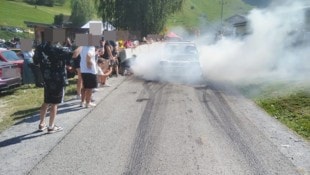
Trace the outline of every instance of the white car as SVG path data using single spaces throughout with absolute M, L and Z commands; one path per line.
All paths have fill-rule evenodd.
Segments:
M 158 67 L 158 78 L 161 80 L 171 81 L 178 80 L 189 82 L 193 80 L 197 80 L 202 78 L 202 71 L 200 62 L 199 57 L 199 53 L 195 43 L 191 42 L 168 42 L 163 45 L 161 56 Z

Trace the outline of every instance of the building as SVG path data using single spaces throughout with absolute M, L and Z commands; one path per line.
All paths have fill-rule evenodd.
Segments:
M 68 24 L 57 25 L 51 24 L 40 23 L 27 21 L 24 21 L 27 27 L 32 28 L 33 28 L 34 34 L 34 40 L 36 44 L 40 43 L 50 36 L 46 36 L 48 29 L 60 29 L 64 30 L 65 36 L 66 37 L 62 40 L 65 41 L 65 38 L 69 37 L 69 38 L 74 39 L 76 33 L 84 33 L 88 30 L 82 28 L 74 27 L 68 23 Z

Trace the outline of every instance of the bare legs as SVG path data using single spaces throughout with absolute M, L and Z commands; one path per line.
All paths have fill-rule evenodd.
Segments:
M 86 104 L 89 104 L 91 102 L 92 90 L 93 89 L 85 89 L 85 98 Z
M 58 105 L 56 104 L 51 104 L 43 103 L 40 110 L 40 124 L 38 125 L 43 126 L 45 125 L 45 119 L 48 107 L 50 106 L 50 113 L 49 126 L 52 127 L 54 126 L 55 118 L 57 113 L 57 109 Z
M 92 92 L 92 89 L 82 88 L 81 93 L 81 105 L 82 107 L 85 101 L 87 106 L 88 103 L 89 105 L 91 101 Z
M 81 96 L 82 92 L 81 94 L 82 86 L 82 79 L 80 69 L 78 69 L 80 68 L 76 69 L 78 77 L 77 81 L 77 85 L 76 87 L 77 89 L 76 88 L 77 94 L 77 96 Z

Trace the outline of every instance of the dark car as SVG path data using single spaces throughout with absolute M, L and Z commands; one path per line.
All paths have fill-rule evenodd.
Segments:
M 21 75 L 21 71 L 19 67 L 16 64 L 12 63 L 4 62 L 0 60 L 0 91 L 14 87 L 20 85 L 22 81 Z
M 8 50 L 0 50 L 0 60 L 4 62 L 8 62 L 12 63 L 17 64 L 20 69 L 22 70 L 24 60 L 21 57 L 17 56 L 17 55 L 14 51 Z

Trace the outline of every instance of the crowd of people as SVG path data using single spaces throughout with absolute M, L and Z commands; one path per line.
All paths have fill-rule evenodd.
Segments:
M 74 47 L 69 39 L 60 47 L 56 44 L 49 42 L 43 42 L 35 48 L 34 63 L 39 66 L 43 77 L 44 85 L 44 101 L 40 110 L 40 114 L 39 131 L 48 131 L 48 133 L 52 133 L 63 130 L 62 127 L 55 125 L 55 119 L 57 112 L 57 105 L 63 101 L 64 93 L 64 89 L 66 85 L 66 78 L 67 66 L 71 64 L 68 61 L 68 53 L 62 48 L 68 48 L 72 51 L 70 56 L 73 60 L 73 68 L 76 72 L 77 76 L 76 91 L 77 94 L 76 99 L 80 100 L 80 107 L 86 108 L 95 107 L 96 105 L 93 96 L 95 91 L 102 87 L 111 87 L 107 80 L 110 78 L 119 76 L 119 69 L 120 63 L 118 46 L 117 42 L 110 40 L 105 40 L 103 36 L 100 41 L 100 47 L 90 46 L 82 46 Z M 48 126 L 45 124 L 45 120 L 48 108 L 50 108 L 50 118 Z
M 40 110 L 40 114 L 39 131 L 44 132 L 46 129 L 48 133 L 52 133 L 62 131 L 62 127 L 55 125 L 55 118 L 57 114 L 57 105 L 63 102 L 65 87 L 68 83 L 67 79 L 68 71 L 73 71 L 77 74 L 76 89 L 76 99 L 80 101 L 80 107 L 85 108 L 96 107 L 93 96 L 95 91 L 102 87 L 108 87 L 112 86 L 108 82 L 108 78 L 117 77 L 120 75 L 120 68 L 124 68 L 123 75 L 132 75 L 130 67 L 132 60 L 135 60 L 135 54 L 132 59 L 127 59 L 122 62 L 120 58 L 119 49 L 128 48 L 134 48 L 139 45 L 139 41 L 120 41 L 106 40 L 102 37 L 98 46 L 75 46 L 68 37 L 64 43 L 53 43 L 50 41 L 43 42 L 36 47 L 33 59 L 34 64 L 40 68 L 43 80 L 44 96 L 44 101 Z M 48 108 L 50 109 L 49 114 L 50 116 L 48 125 L 47 126 L 45 120 Z

